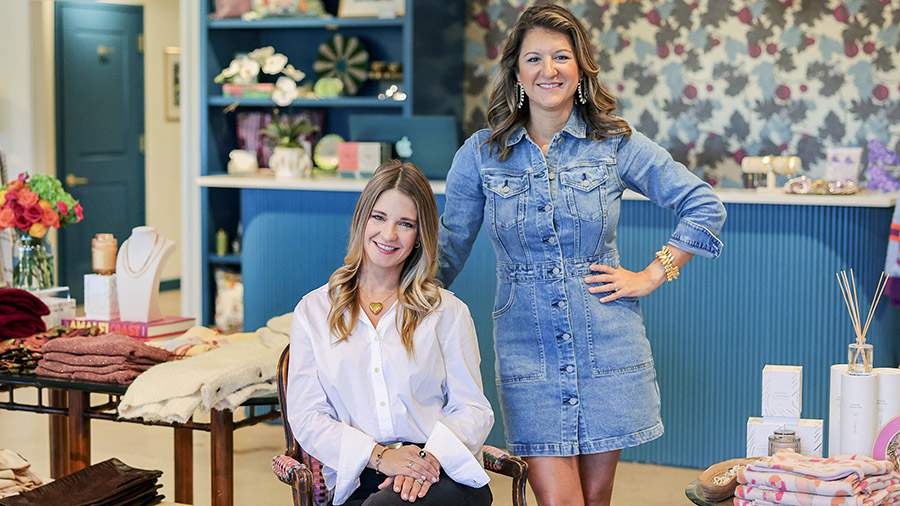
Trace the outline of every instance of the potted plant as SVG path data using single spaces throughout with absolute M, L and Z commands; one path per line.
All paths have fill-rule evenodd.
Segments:
M 313 163 L 310 154 L 311 144 L 304 138 L 306 134 L 319 130 L 318 126 L 312 124 L 307 115 L 295 116 L 291 114 L 282 114 L 276 108 L 271 122 L 261 133 L 270 139 L 275 146 L 273 153 L 269 160 L 269 165 L 274 171 L 277 178 L 285 178 L 304 177 L 310 175 Z

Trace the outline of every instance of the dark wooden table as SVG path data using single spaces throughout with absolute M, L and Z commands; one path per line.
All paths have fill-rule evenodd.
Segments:
M 192 432 L 198 430 L 210 432 L 211 446 L 211 497 L 213 506 L 234 506 L 233 463 L 233 430 L 279 417 L 276 395 L 251 398 L 242 405 L 249 408 L 248 416 L 236 422 L 231 411 L 212 409 L 209 423 L 190 422 L 183 424 L 166 423 L 119 419 L 115 410 L 127 387 L 119 384 L 64 380 L 40 376 L 0 374 L 0 386 L 7 395 L 7 401 L 0 401 L 0 409 L 50 414 L 49 437 L 51 477 L 56 479 L 91 465 L 90 444 L 91 434 L 90 419 L 100 419 L 149 425 L 171 426 L 174 430 L 174 498 L 177 503 L 193 503 L 193 455 Z M 16 389 L 32 387 L 37 389 L 37 400 L 33 403 L 23 403 L 15 399 Z M 107 399 L 99 404 L 91 405 L 91 393 L 106 395 Z M 263 406 L 270 408 L 264 410 L 256 411 Z

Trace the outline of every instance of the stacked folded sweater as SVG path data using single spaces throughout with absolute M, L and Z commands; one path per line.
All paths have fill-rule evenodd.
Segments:
M 43 484 L 42 480 L 30 471 L 30 463 L 14 451 L 6 449 L 0 449 L 0 498 L 7 497 L 34 489 Z
M 51 340 L 42 346 L 43 355 L 36 368 L 36 374 L 68 379 L 125 384 L 129 384 L 143 372 L 155 365 L 171 359 L 171 354 L 165 350 L 149 346 L 121 333 L 111 333 L 98 336 Z
M 60 326 L 26 337 L 11 338 L 4 340 L 0 340 L 0 373 L 9 374 L 34 374 L 38 363 L 43 356 L 42 346 L 51 340 L 57 338 L 96 335 L 100 329 L 96 327 L 90 327 L 76 329 Z
M 760 506 L 783 505 L 808 506 L 871 506 L 894 504 L 900 502 L 900 477 L 890 462 L 877 460 L 861 455 L 848 455 L 826 458 L 803 456 L 791 450 L 781 450 L 777 454 L 761 459 L 738 472 L 737 479 L 739 484 L 735 491 L 734 506 Z
M 129 386 L 118 407 L 120 417 L 127 419 L 141 418 L 145 420 L 185 423 L 192 417 L 195 411 L 207 412 L 211 409 L 234 410 L 251 396 L 274 393 L 276 388 L 274 383 L 278 358 L 289 342 L 290 325 L 292 313 L 272 319 L 251 338 L 216 348 L 201 354 L 162 364 L 148 371 Z
M 21 338 L 45 331 L 46 325 L 41 317 L 50 314 L 50 310 L 39 298 L 24 290 L 12 288 L 0 289 L 0 339 Z

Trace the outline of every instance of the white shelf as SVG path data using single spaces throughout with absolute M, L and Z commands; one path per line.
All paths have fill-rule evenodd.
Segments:
M 884 208 L 896 206 L 898 193 L 884 193 L 866 190 L 852 195 L 803 195 L 787 194 L 779 191 L 732 189 L 719 189 L 716 193 L 724 203 L 750 204 L 807 205 Z M 238 175 L 223 174 L 197 177 L 197 183 L 202 187 L 330 191 L 358 192 L 362 190 L 368 180 L 337 177 L 338 176 L 314 176 L 310 178 L 280 179 L 267 175 Z M 445 194 L 445 181 L 430 181 L 435 194 Z M 641 195 L 627 190 L 623 195 L 623 200 L 648 200 Z

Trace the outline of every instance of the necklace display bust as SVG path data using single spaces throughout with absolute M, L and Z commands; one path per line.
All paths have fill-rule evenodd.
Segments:
M 159 287 L 162 268 L 168 258 L 174 251 L 175 243 L 161 236 L 155 228 L 147 226 L 133 228 L 131 235 L 122 245 L 118 253 L 116 264 L 118 296 L 120 319 L 125 321 L 146 322 L 154 321 L 164 318 L 159 303 Z

